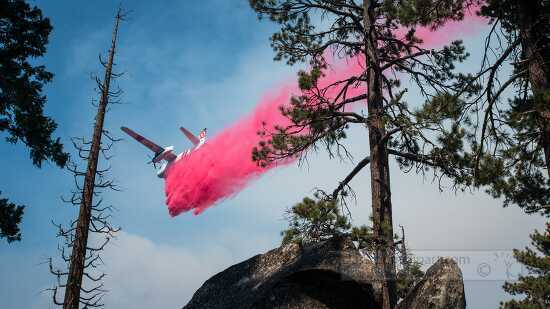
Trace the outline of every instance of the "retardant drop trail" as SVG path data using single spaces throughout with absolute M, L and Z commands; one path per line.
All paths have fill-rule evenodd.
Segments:
M 184 158 L 174 163 L 166 177 L 165 184 L 166 203 L 171 217 L 192 210 L 194 214 L 199 214 L 209 207 L 222 200 L 230 197 L 237 193 L 252 181 L 271 169 L 291 163 L 290 160 L 263 168 L 252 161 L 252 149 L 260 142 L 260 137 L 257 133 L 265 128 L 271 129 L 275 125 L 287 125 L 289 120 L 281 114 L 279 107 L 288 103 L 292 95 L 299 94 L 299 90 L 288 83 L 283 86 L 276 87 L 263 96 L 252 113 L 225 129 L 201 147 Z M 480 25 L 487 21 L 471 12 L 463 22 L 451 22 L 437 31 L 433 32 L 428 29 L 419 29 L 416 34 L 423 39 L 425 46 L 435 46 L 449 43 L 449 39 L 458 34 L 469 35 L 477 33 Z M 331 65 L 321 82 L 321 86 L 346 78 L 362 70 L 361 59 L 349 59 Z M 355 88 L 350 96 L 356 95 L 367 88 Z

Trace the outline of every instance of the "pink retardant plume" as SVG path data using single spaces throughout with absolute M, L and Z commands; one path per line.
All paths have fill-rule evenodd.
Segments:
M 248 183 L 267 171 L 277 166 L 282 166 L 295 161 L 291 159 L 266 167 L 259 167 L 252 159 L 252 150 L 262 139 L 257 133 L 265 128 L 271 129 L 276 125 L 284 126 L 289 124 L 289 120 L 281 114 L 280 106 L 287 104 L 293 94 L 299 94 L 299 90 L 295 87 L 284 85 L 262 97 L 253 112 L 224 130 L 199 148 L 180 160 L 174 163 L 167 174 L 165 182 L 166 203 L 171 217 L 192 210 L 194 214 L 199 214 L 208 207 L 219 201 L 229 197 L 243 189 Z M 347 64 L 334 67 L 321 83 L 327 85 L 352 74 L 360 72 L 360 65 L 355 61 L 351 61 Z M 350 91 L 350 96 L 359 89 Z
M 488 19 L 476 13 L 480 10 L 480 6 L 472 6 L 466 10 L 464 15 L 464 19 L 460 21 L 448 21 L 441 27 L 434 31 L 430 28 L 422 27 L 417 28 L 416 32 L 416 36 L 422 39 L 424 47 L 435 47 L 444 45 L 465 36 L 472 36 L 478 34 L 480 26 L 487 25 Z M 407 33 L 408 29 L 399 29 L 398 33 L 398 37 L 403 37 Z
M 253 112 L 219 134 L 189 155 L 176 162 L 170 169 L 165 184 L 166 201 L 171 217 L 193 209 L 195 214 L 199 214 L 217 201 L 227 198 L 244 188 L 246 184 L 271 168 L 276 167 L 274 165 L 264 168 L 258 166 L 252 159 L 252 150 L 259 142 L 260 138 L 257 133 L 262 129 L 264 123 L 269 129 L 277 124 L 286 125 L 289 121 L 279 112 L 279 106 L 287 102 L 291 95 L 291 87 L 285 86 L 274 92 L 266 95 L 262 98 Z
M 297 87 L 287 84 L 271 90 L 261 98 L 254 111 L 206 142 L 203 146 L 173 164 L 167 174 L 165 185 L 166 202 L 170 215 L 174 216 L 192 210 L 194 214 L 199 214 L 209 207 L 222 200 L 230 197 L 242 190 L 245 186 L 264 173 L 273 168 L 286 165 L 294 161 L 290 160 L 263 168 L 252 161 L 252 149 L 257 146 L 261 138 L 257 133 L 264 128 L 272 128 L 276 125 L 286 125 L 290 122 L 280 112 L 280 106 L 288 104 L 292 94 L 299 94 Z M 450 42 L 460 34 L 465 35 L 474 33 L 474 29 L 486 21 L 470 13 L 462 23 L 454 22 L 435 31 L 431 31 L 427 29 L 419 29 L 416 34 L 423 39 L 426 47 L 433 47 Z M 320 86 L 327 85 L 362 71 L 361 59 L 349 59 L 345 61 L 337 61 L 330 66 L 321 82 Z M 347 97 L 358 95 L 366 89 L 352 87 Z M 335 96 L 336 88 L 326 95 Z M 359 108 L 364 102 L 352 107 Z

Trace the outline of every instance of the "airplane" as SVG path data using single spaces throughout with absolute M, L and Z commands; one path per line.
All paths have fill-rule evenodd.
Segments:
M 203 129 L 197 137 L 184 127 L 180 127 L 180 131 L 190 140 L 194 147 L 177 155 L 173 153 L 174 148 L 173 146 L 161 147 L 139 134 L 128 128 L 123 126 L 121 130 L 154 152 L 154 156 L 151 161 L 154 165 L 164 160 L 165 161 L 157 173 L 158 178 L 165 178 L 170 167 L 173 163 L 178 161 L 203 145 L 206 140 L 206 128 Z

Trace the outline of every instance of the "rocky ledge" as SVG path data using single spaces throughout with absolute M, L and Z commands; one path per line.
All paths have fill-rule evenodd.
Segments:
M 196 292 L 184 309 L 267 308 L 303 309 L 316 308 L 323 309 L 380 308 L 380 282 L 377 278 L 373 264 L 357 250 L 352 241 L 346 238 L 337 237 L 304 248 L 295 244 L 285 245 L 232 266 L 209 279 Z M 398 306 L 399 309 L 433 308 L 438 309 L 465 309 L 465 298 L 461 271 L 452 259 L 441 259 L 426 272 L 424 278 Z

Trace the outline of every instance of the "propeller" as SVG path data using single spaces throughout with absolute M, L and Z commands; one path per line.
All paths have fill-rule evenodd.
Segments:
M 157 169 L 156 164 L 153 160 L 154 158 L 153 156 L 149 155 L 146 156 L 151 160 L 146 163 L 148 164 L 152 164 L 155 169 Z

